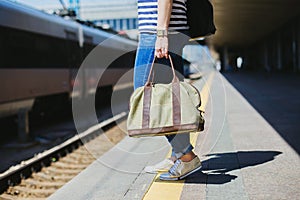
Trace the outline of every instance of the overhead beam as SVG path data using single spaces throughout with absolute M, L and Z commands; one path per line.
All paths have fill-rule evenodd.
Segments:
M 275 30 L 287 22 L 294 17 L 300 15 L 300 0 L 211 0 L 214 7 L 214 14 L 217 31 L 215 35 L 210 37 L 210 42 L 216 46 L 240 47 L 249 45 Z

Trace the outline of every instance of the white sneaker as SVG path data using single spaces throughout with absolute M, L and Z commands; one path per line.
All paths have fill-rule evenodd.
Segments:
M 144 170 L 145 172 L 150 173 L 167 172 L 174 164 L 174 162 L 173 161 L 169 159 L 166 159 L 160 162 L 155 165 L 151 166 L 146 166 Z
M 182 179 L 195 172 L 201 169 L 202 166 L 201 163 L 200 159 L 196 156 L 194 159 L 188 162 L 184 162 L 179 159 L 178 159 L 168 172 L 169 173 L 164 173 L 160 175 L 160 180 L 172 181 L 173 180 L 178 180 Z

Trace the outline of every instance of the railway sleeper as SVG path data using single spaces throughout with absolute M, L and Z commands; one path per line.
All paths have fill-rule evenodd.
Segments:
M 75 152 L 71 154 L 68 155 L 73 158 L 81 157 L 85 157 L 89 158 L 93 157 L 91 154 L 91 152 L 85 149 L 83 150 L 80 151 L 82 152 Z M 83 154 L 82 151 L 85 151 Z
M 53 188 L 57 189 L 61 187 L 66 183 L 61 181 L 49 182 L 40 181 L 32 179 L 26 179 L 25 181 L 24 179 L 20 185 L 24 185 L 31 188 L 37 188 L 41 189 L 44 188 L 48 189 L 49 188 Z
M 69 159 L 71 160 L 64 160 L 60 162 L 68 165 L 88 165 L 92 163 L 95 159 L 91 160 L 81 159 L 83 160 L 73 160 Z
M 59 168 L 66 169 L 81 169 L 81 170 L 86 168 L 88 166 L 81 164 L 71 165 L 66 163 L 60 162 L 55 162 L 57 163 L 53 163 L 52 166 Z
M 7 192 L 9 194 L 18 196 L 22 198 L 30 198 L 31 200 L 31 197 L 45 198 L 49 196 L 55 192 L 57 190 L 52 188 L 48 189 L 36 189 L 19 186 L 15 186 L 10 188 L 9 188 Z
M 80 157 L 72 156 L 72 157 L 67 156 L 65 157 L 60 159 L 60 162 L 62 162 L 70 164 L 80 164 L 80 163 L 84 164 L 93 162 L 96 159 L 92 157 L 88 158 L 89 157 Z
M 94 156 L 84 157 L 79 158 L 75 156 L 71 156 L 67 158 L 71 160 L 77 159 L 79 162 L 86 163 L 90 163 L 96 160 L 96 158 Z
M 82 171 L 81 169 L 67 169 L 57 168 L 52 166 L 47 168 L 42 169 L 42 171 L 46 173 L 57 174 L 61 174 L 74 175 L 74 176 L 78 174 L 78 173 Z
M 73 178 L 75 176 L 65 175 L 57 175 L 47 174 L 40 172 L 41 173 L 33 174 L 32 173 L 32 178 L 37 179 L 35 180 L 46 181 L 58 181 L 67 182 Z
M 89 156 L 90 154 L 90 152 L 85 148 L 81 146 L 82 147 L 80 147 L 72 152 L 72 154 L 79 156 Z

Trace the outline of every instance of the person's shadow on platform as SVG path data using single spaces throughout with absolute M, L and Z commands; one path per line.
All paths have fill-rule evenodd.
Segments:
M 233 170 L 240 169 L 248 167 L 257 165 L 271 161 L 275 159 L 275 157 L 282 153 L 277 151 L 237 151 L 239 152 L 220 153 L 214 154 L 210 154 L 206 155 L 208 159 L 202 161 L 202 170 L 191 175 L 186 178 L 185 183 L 187 184 L 191 183 L 195 184 L 223 184 L 234 180 L 238 176 L 227 174 L 227 173 Z M 209 171 L 207 172 L 201 172 L 203 171 Z

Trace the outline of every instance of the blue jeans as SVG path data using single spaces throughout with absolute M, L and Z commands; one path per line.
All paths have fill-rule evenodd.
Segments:
M 156 34 L 141 33 L 139 37 L 139 43 L 136 56 L 134 70 L 134 89 L 139 87 L 144 86 L 147 81 L 150 70 L 154 57 L 156 37 Z M 179 79 L 183 80 L 183 63 L 181 55 L 182 55 L 182 50 L 187 41 L 183 34 L 177 33 L 179 34 L 169 34 L 169 54 L 171 55 L 176 73 Z M 188 152 L 192 151 L 193 147 L 190 143 L 190 137 L 189 133 L 183 133 L 174 135 L 166 136 L 168 140 L 172 147 L 172 156 L 179 158 Z M 172 74 L 170 70 L 172 68 L 159 67 L 155 67 L 155 76 L 156 82 L 170 83 L 172 79 Z M 169 60 L 164 58 L 160 59 L 157 59 L 156 63 L 166 66 L 170 66 Z

